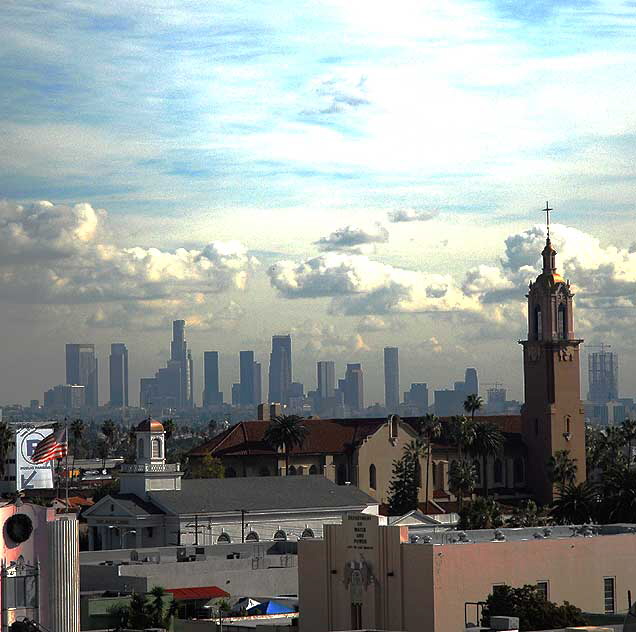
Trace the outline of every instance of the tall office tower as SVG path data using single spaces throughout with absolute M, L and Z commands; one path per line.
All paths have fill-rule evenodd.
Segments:
M 223 403 L 223 395 L 219 389 L 219 353 L 215 351 L 206 351 L 204 354 L 204 379 L 203 402 L 204 407 L 221 404 Z
M 385 390 L 385 407 L 389 413 L 397 413 L 399 405 L 399 372 L 398 347 L 384 347 L 384 368 Z
M 317 364 L 317 392 L 320 399 L 324 401 L 334 397 L 335 385 L 335 363 L 332 361 L 319 361 Z
M 618 361 L 617 354 L 610 352 L 604 350 L 605 345 L 601 345 L 601 352 L 590 353 L 588 357 L 588 380 L 589 386 L 588 399 L 594 402 L 603 403 L 618 399 Z
M 257 404 L 254 400 L 254 351 L 240 351 L 239 357 L 240 363 L 239 371 L 240 375 L 240 390 L 239 403 L 244 406 Z
M 85 405 L 89 407 L 96 407 L 99 405 L 98 390 L 98 362 L 95 353 L 95 348 L 93 344 L 66 344 L 66 382 L 70 385 L 81 385 L 85 387 Z
M 128 407 L 129 403 L 128 390 L 128 351 L 125 344 L 121 343 L 113 343 L 111 346 L 111 353 L 109 358 L 110 400 L 110 406 L 115 407 Z
M 237 406 L 240 405 L 240 383 L 233 383 L 231 389 L 231 402 L 233 406 Z
M 262 403 L 262 378 L 261 363 L 257 362 L 254 362 L 253 367 L 253 382 L 254 386 L 253 393 L 253 403 L 257 405 Z
M 358 411 L 364 409 L 363 374 L 360 363 L 347 364 L 345 376 L 345 382 L 344 403 L 353 411 Z
M 269 378 L 269 403 L 275 403 L 288 404 L 289 396 L 289 390 L 292 380 L 291 335 L 275 335 L 272 339 L 272 351 L 270 355 Z
M 181 393 L 176 408 L 189 408 L 193 406 L 192 373 L 192 359 L 187 348 L 187 343 L 185 339 L 185 320 L 175 320 L 173 323 L 173 338 L 171 342 L 171 362 L 179 364 L 181 376 Z
M 420 412 L 425 412 L 428 408 L 428 388 L 426 383 L 412 383 L 409 391 L 404 392 L 404 403 L 416 407 L 422 411 Z
M 477 371 L 475 368 L 467 368 L 465 372 L 465 382 L 464 380 L 466 396 L 471 394 L 478 395 L 479 393 L 479 384 L 478 380 Z
M 191 350 L 188 349 L 187 353 L 188 373 L 189 381 L 188 400 L 188 404 L 190 408 L 194 407 L 195 400 L 194 399 L 194 368 L 192 355 Z

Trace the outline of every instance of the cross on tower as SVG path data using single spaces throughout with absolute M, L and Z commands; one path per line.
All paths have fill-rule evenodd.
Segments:
M 553 209 L 549 208 L 549 204 L 546 200 L 546 208 L 541 211 L 546 213 L 547 231 L 547 239 L 550 240 L 550 213 Z

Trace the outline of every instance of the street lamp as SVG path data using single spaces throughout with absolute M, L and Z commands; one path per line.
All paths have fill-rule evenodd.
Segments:
M 245 541 L 245 514 L 249 513 L 250 512 L 244 509 L 236 509 L 234 510 L 241 513 L 241 536 L 242 534 L 241 542 L 244 543 Z

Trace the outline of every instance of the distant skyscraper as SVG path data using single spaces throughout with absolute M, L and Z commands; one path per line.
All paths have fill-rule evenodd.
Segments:
M 206 351 L 204 354 L 204 379 L 203 402 L 204 407 L 221 404 L 223 403 L 223 395 L 219 389 L 219 354 L 215 351 Z
M 324 401 L 334 397 L 335 385 L 335 363 L 332 361 L 319 361 L 317 364 L 317 392 L 320 399 Z
M 85 404 L 85 393 L 86 389 L 84 385 L 58 385 L 44 393 L 44 407 L 51 410 L 66 411 L 76 410 L 82 408 Z
M 237 406 L 240 405 L 240 383 L 233 383 L 231 389 L 231 402 L 233 406 Z
M 292 380 L 292 368 L 291 339 L 291 335 L 275 335 L 272 339 L 272 351 L 270 355 L 269 378 L 269 403 L 276 403 L 287 404 L 289 400 L 289 390 Z
M 257 405 L 262 403 L 262 378 L 261 363 L 257 362 L 253 362 L 253 376 L 254 374 L 253 382 L 254 386 L 253 393 L 253 403 Z
M 399 372 L 398 347 L 384 347 L 384 368 L 385 390 L 385 407 L 389 413 L 397 413 L 399 405 Z
M 254 351 L 240 351 L 239 357 L 240 361 L 240 392 L 239 401 L 240 405 L 251 405 L 255 404 L 254 397 L 255 394 L 254 389 Z
M 128 407 L 129 403 L 128 390 L 128 351 L 126 345 L 122 343 L 111 344 L 111 353 L 109 359 L 109 367 L 110 405 L 114 407 Z
M 185 339 L 185 326 L 186 322 L 183 320 L 175 320 L 173 323 L 173 338 L 171 344 L 171 362 L 178 363 L 181 374 L 181 391 L 177 408 L 189 408 L 193 406 L 193 391 L 192 387 L 193 379 L 193 364 L 191 355 L 187 347 L 187 343 Z
M 364 408 L 363 372 L 359 363 L 347 364 L 345 379 L 344 403 L 353 411 L 358 411 Z
M 98 362 L 95 353 L 95 348 L 93 344 L 66 344 L 66 381 L 68 385 L 81 385 L 85 387 L 85 405 L 91 407 L 97 407 L 99 404 L 98 391 Z
M 412 383 L 409 391 L 404 392 L 404 403 L 419 408 L 419 411 L 423 413 L 427 411 L 428 407 L 428 388 L 426 383 Z
M 602 350 L 599 352 L 590 353 L 588 357 L 588 380 L 589 386 L 588 399 L 594 402 L 603 403 L 618 399 L 618 359 L 615 353 L 604 350 L 601 344 Z
M 467 368 L 465 372 L 465 388 L 464 388 L 466 395 L 474 394 L 477 395 L 479 394 L 479 386 L 477 372 L 476 368 Z

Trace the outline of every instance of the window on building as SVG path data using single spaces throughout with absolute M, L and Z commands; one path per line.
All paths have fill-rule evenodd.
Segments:
M 567 313 L 565 305 L 561 303 L 558 308 L 557 313 L 557 327 L 558 337 L 561 339 L 567 339 Z
M 234 468 L 233 467 L 229 467 L 225 469 L 225 478 L 235 478 L 236 476 L 236 472 Z
M 362 630 L 362 604 L 357 603 L 351 605 L 351 630 Z
M 314 538 L 315 536 L 314 531 L 310 528 L 306 527 L 303 531 L 301 535 L 301 538 Z
M 152 527 L 147 527 L 147 530 L 146 528 L 148 538 L 152 538 L 154 533 L 154 528 Z
M 264 466 L 260 468 L 259 472 L 259 476 L 264 477 L 270 476 L 270 472 L 268 467 Z
M 287 540 L 287 535 L 285 531 L 281 529 L 278 529 L 274 534 L 273 539 L 277 541 L 282 541 Z
M 317 465 L 312 465 L 309 469 L 309 474 L 312 475 L 317 475 L 318 473 L 318 468 L 315 466 Z
M 343 463 L 337 466 L 336 483 L 339 485 L 343 485 L 346 483 L 347 479 L 346 467 Z
M 3 588 L 4 595 L 2 604 L 3 608 L 38 608 L 38 577 L 34 575 L 28 575 L 26 576 L 6 576 L 2 579 L 4 583 Z
M 303 466 L 298 466 L 297 471 L 297 475 L 302 476 L 305 474 L 305 471 Z
M 397 415 L 392 415 L 390 419 L 390 438 L 392 439 L 397 438 L 398 434 L 398 419 Z
M 499 485 L 503 485 L 504 481 L 503 474 L 503 463 L 500 458 L 496 458 L 494 462 L 494 483 Z
M 567 416 L 565 420 L 565 431 L 568 435 L 571 434 L 571 420 L 570 416 Z
M 492 594 L 495 595 L 496 595 L 505 588 L 506 585 L 503 583 L 499 583 L 501 584 L 497 584 L 493 585 L 492 590 Z
M 538 581 L 536 586 L 538 591 L 547 602 L 549 599 L 549 582 L 547 581 Z
M 603 581 L 604 581 L 604 610 L 605 614 L 615 614 L 615 577 L 605 577 Z
M 438 468 L 437 463 L 433 462 L 431 467 L 432 473 L 432 480 L 433 488 L 437 490 L 437 470 Z
M 538 304 L 534 310 L 534 314 L 533 333 L 537 340 L 542 340 L 542 319 L 541 308 Z
M 516 457 L 514 460 L 514 478 L 515 484 L 521 484 L 525 482 L 525 471 L 524 462 L 521 457 Z
M 231 543 L 231 539 L 228 533 L 224 532 L 222 532 L 217 539 L 217 543 L 221 544 L 226 543 Z
M 294 467 L 293 465 L 289 467 L 288 474 L 290 476 L 295 476 L 297 473 L 295 466 Z
M 252 541 L 257 542 L 259 541 L 259 537 L 257 532 L 252 530 L 248 533 L 246 537 L 246 541 Z
M 371 489 L 376 490 L 377 483 L 376 480 L 376 468 L 374 464 L 371 464 L 369 468 L 369 486 Z
M 151 442 L 152 450 L 152 458 L 162 458 L 162 443 L 160 438 L 153 438 Z

